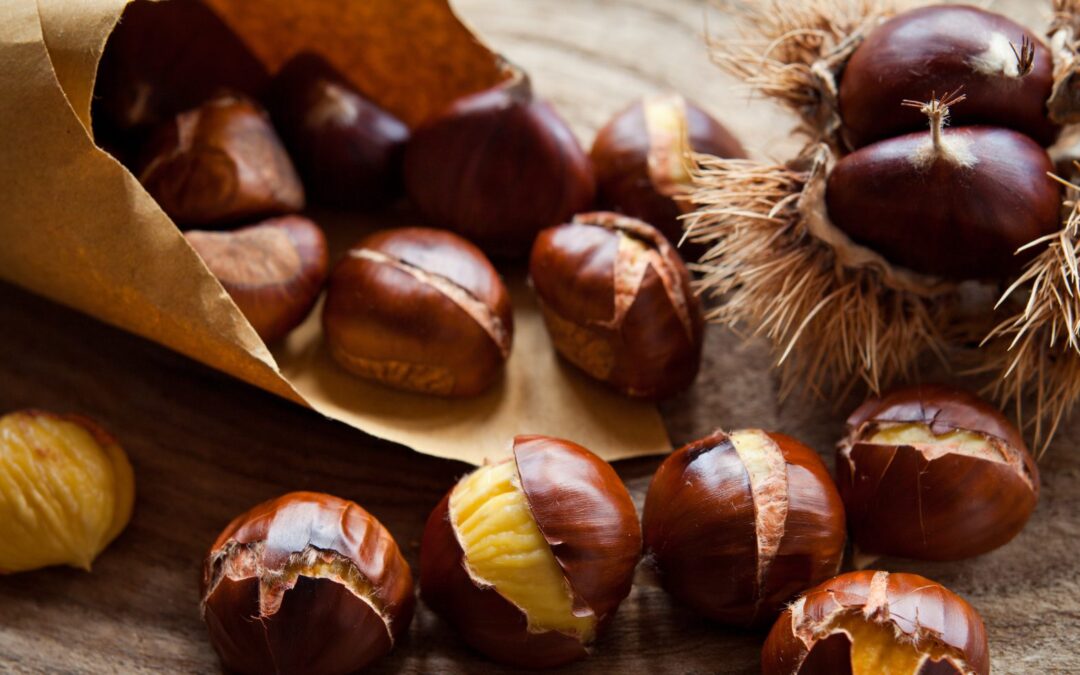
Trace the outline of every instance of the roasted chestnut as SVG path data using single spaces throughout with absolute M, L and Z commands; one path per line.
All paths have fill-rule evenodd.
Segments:
M 495 383 L 512 348 L 513 324 L 509 294 L 493 266 L 473 244 L 449 232 L 423 228 L 403 228 L 374 233 L 349 250 L 331 275 L 322 317 L 326 342 L 332 357 L 348 371 L 396 388 L 444 396 L 467 396 L 481 393 Z
M 130 154 L 137 149 L 151 129 L 181 112 L 202 104 L 224 88 L 254 97 L 261 95 L 269 76 L 263 65 L 232 30 L 203 2 L 185 1 L 156 2 L 137 0 L 127 5 L 102 54 L 96 76 L 92 112 L 95 140 L 119 152 L 125 161 L 138 159 Z
M 272 343 L 284 337 L 308 316 L 319 295 L 328 272 L 327 244 L 322 231 L 314 222 L 299 216 L 284 216 L 230 232 L 189 231 L 184 235 L 265 343 Z
M 311 201 L 336 207 L 366 210 L 377 208 L 395 200 L 401 193 L 401 162 L 409 131 L 405 124 L 364 97 L 322 57 L 305 51 L 291 59 L 276 75 L 270 86 L 268 105 L 275 125 L 299 170 Z
M 689 194 L 693 185 L 689 170 L 691 152 L 731 158 L 746 157 L 743 148 L 725 127 L 698 106 L 677 93 L 645 97 L 637 101 L 611 119 L 598 133 L 591 150 L 591 157 L 597 178 L 598 200 L 603 208 L 621 212 L 649 223 L 658 229 L 673 243 L 678 244 L 684 236 L 680 216 L 693 208 L 689 202 L 675 198 Z
M 492 255 L 511 257 L 525 255 L 540 229 L 560 223 L 591 205 L 596 188 L 590 160 L 564 121 L 548 103 L 534 99 L 528 79 L 522 75 L 495 88 L 458 99 L 449 108 L 416 129 L 405 153 L 405 185 L 411 201 L 434 226 L 449 228 L 470 239 Z
M 939 385 L 923 385 L 897 390 L 867 401 L 848 418 L 846 438 L 840 443 L 836 465 L 839 491 L 845 505 L 851 538 L 861 553 L 931 560 L 956 560 L 985 553 L 1007 543 L 1022 529 L 1035 507 L 1039 489 L 1038 471 L 1017 428 L 991 405 L 965 390 Z
M 937 583 L 918 575 L 877 571 L 859 571 L 838 576 L 806 592 L 784 612 L 773 626 L 762 651 L 762 674 L 767 675 L 987 675 L 990 671 L 988 643 L 984 624 L 977 611 L 963 599 Z
M 576 215 L 571 223 L 547 229 L 538 236 L 531 255 L 529 271 L 555 348 L 562 356 L 589 375 L 630 396 L 651 399 L 665 398 L 689 386 L 696 376 L 700 363 L 703 335 L 703 320 L 699 301 L 690 288 L 688 271 L 676 252 L 659 231 L 644 222 L 606 211 Z
M 481 467 L 458 482 L 430 514 L 421 543 L 421 597 L 440 616 L 455 626 L 467 643 L 490 658 L 516 667 L 539 668 L 558 666 L 584 657 L 589 644 L 611 619 L 621 601 L 628 595 L 641 546 L 640 528 L 631 498 L 612 467 L 589 451 L 569 441 L 540 436 L 519 436 L 514 440 L 511 459 Z
M 265 673 L 345 674 L 361 669 L 388 653 L 410 624 L 415 604 L 411 572 L 392 536 L 381 523 L 355 503 L 322 493 L 294 492 L 259 505 L 230 522 L 212 547 L 203 567 L 201 611 L 213 645 L 227 670 L 254 675 Z
M 290 159 L 264 111 L 251 100 L 229 94 L 223 94 L 194 109 L 182 113 L 156 130 L 148 145 L 139 180 L 167 214 L 181 227 L 222 225 L 255 218 L 299 211 L 305 206 L 303 187 Z
M 931 131 L 914 133 L 874 143 L 840 159 L 828 178 L 826 195 L 827 211 L 833 223 L 857 242 L 874 250 L 891 262 L 913 271 L 948 279 L 1001 279 L 1015 274 L 1034 253 L 1033 249 L 1018 256 L 1018 249 L 1060 228 L 1060 186 L 1047 175 L 1054 168 L 1045 150 L 1024 134 L 998 127 L 969 127 L 942 129 L 952 105 L 964 100 L 963 96 L 954 94 L 922 104 L 908 101 L 931 119 Z
M 953 116 L 956 125 L 982 124 L 1008 128 L 1033 138 L 1039 145 L 1051 145 L 1059 130 L 1048 118 L 1047 102 L 1052 90 L 1054 66 L 1051 51 L 1029 30 L 1002 15 L 965 5 L 935 5 L 904 12 L 875 28 L 852 54 L 840 79 L 838 101 L 844 136 L 852 148 L 919 129 L 925 122 L 916 111 L 900 106 L 904 99 L 926 100 L 935 94 L 962 88 L 969 101 Z
M 785 603 L 802 591 L 838 573 L 843 554 L 845 537 L 843 505 L 825 466 L 815 452 L 790 436 L 753 429 L 725 433 L 720 431 L 680 448 L 661 464 L 650 485 L 642 515 L 646 560 L 657 569 L 664 588 L 680 601 L 708 618 L 737 625 L 753 625 L 772 621 Z

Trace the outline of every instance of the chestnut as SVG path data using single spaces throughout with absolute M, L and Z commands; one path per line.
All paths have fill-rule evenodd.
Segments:
M 322 493 L 294 492 L 258 505 L 231 522 L 213 544 L 203 567 L 200 608 L 212 643 L 227 670 L 248 674 L 274 673 L 343 674 L 359 670 L 387 654 L 410 625 L 415 603 L 411 572 L 390 532 L 377 520 L 354 502 Z
M 657 228 L 672 242 L 678 244 L 684 236 L 680 216 L 693 210 L 691 203 L 675 198 L 687 195 L 694 188 L 689 170 L 691 152 L 730 158 L 745 158 L 745 153 L 741 145 L 729 131 L 700 107 L 677 94 L 647 96 L 635 102 L 612 118 L 597 134 L 590 154 L 596 174 L 599 206 L 645 221 Z
M 314 222 L 299 216 L 284 216 L 230 232 L 188 231 L 185 235 L 190 245 L 195 249 L 264 342 L 271 343 L 284 337 L 308 316 L 318 297 L 328 272 L 327 244 L 323 232 Z
M 688 270 L 674 249 L 657 229 L 643 222 L 607 211 L 576 215 L 571 223 L 544 230 L 537 238 L 531 254 L 529 270 L 553 344 L 563 357 L 592 377 L 629 396 L 651 399 L 665 398 L 689 386 L 698 372 L 703 341 L 703 319 L 699 300 L 691 291 Z
M 363 96 L 323 58 L 311 52 L 303 52 L 286 63 L 271 82 L 268 98 L 268 107 L 276 127 L 297 166 L 312 201 L 339 208 L 373 210 L 393 201 L 402 193 L 401 162 L 409 131 L 404 123 Z
M 541 436 L 519 436 L 513 440 L 512 458 L 482 467 L 457 482 L 432 512 L 425 527 L 420 552 L 421 597 L 442 618 L 455 626 L 467 643 L 490 658 L 512 666 L 534 668 L 556 667 L 584 657 L 589 644 L 611 619 L 621 601 L 628 595 L 641 547 L 641 533 L 632 500 L 612 467 L 584 448 L 569 441 Z
M 534 99 L 529 81 L 523 74 L 494 88 L 459 99 L 442 112 L 415 130 L 404 155 L 406 192 L 417 209 L 435 226 L 449 228 L 472 240 L 491 255 L 510 257 L 525 255 L 539 230 L 559 223 L 591 206 L 596 188 L 590 160 L 564 121 L 548 103 Z
M 496 270 L 477 247 L 451 232 L 424 228 L 402 228 L 374 233 L 350 249 L 331 274 L 322 318 L 326 343 L 333 358 L 351 373 L 400 389 L 443 396 L 468 396 L 482 393 L 496 381 L 512 348 L 513 320 L 509 295 Z
M 270 78 L 264 66 L 236 33 L 202 2 L 181 1 L 155 2 L 137 0 L 128 4 L 106 44 L 97 70 L 92 108 L 93 128 L 97 142 L 118 151 L 125 162 L 137 159 L 133 154 L 151 129 L 183 111 L 200 105 L 224 88 L 258 98 Z
M 1015 275 L 1036 251 L 1030 249 L 1018 256 L 1018 249 L 1060 228 L 1060 186 L 1047 175 L 1054 168 L 1045 150 L 1025 135 L 1003 128 L 982 126 L 942 129 L 951 107 L 965 98 L 954 94 L 922 104 L 907 102 L 911 106 L 920 108 L 931 120 L 931 131 L 905 135 L 871 144 L 840 159 L 828 178 L 826 190 L 827 212 L 832 222 L 856 242 L 869 247 L 893 263 L 916 272 L 952 280 L 995 280 Z
M 225 93 L 194 109 L 181 113 L 157 129 L 148 144 L 139 180 L 167 214 L 181 227 L 222 225 L 253 218 L 300 211 L 305 205 L 303 187 L 290 159 L 263 109 L 249 99 Z
M 899 389 L 863 403 L 847 420 L 847 434 L 839 446 L 836 466 L 838 487 L 845 506 L 851 538 L 861 553 L 931 560 L 955 560 L 983 554 L 1007 543 L 1023 528 L 1036 505 L 1039 487 L 1038 471 L 1018 429 L 991 405 L 967 391 L 942 385 L 923 385 Z
M 920 675 L 987 675 L 990 671 L 989 648 L 984 624 L 978 612 L 962 598 L 935 582 L 915 574 L 866 570 L 839 575 L 808 591 L 782 613 L 769 634 L 762 652 L 762 674 L 767 675 Z
M 1059 129 L 1048 117 L 1047 104 L 1053 85 L 1054 66 L 1051 51 L 1033 32 L 1004 16 L 969 5 L 933 5 L 901 13 L 872 30 L 848 60 L 839 83 L 838 103 L 845 141 L 854 148 L 919 129 L 924 122 L 916 111 L 899 106 L 904 99 L 925 100 L 935 92 L 953 91 L 962 87 L 969 101 L 954 117 L 955 125 L 988 125 L 1008 128 L 1030 137 L 1043 147 L 1052 144 Z
M 753 429 L 725 432 L 720 431 L 687 445 L 670 455 L 657 470 L 646 497 L 642 521 L 647 562 L 654 566 L 666 591 L 705 617 L 726 623 L 747 626 L 773 621 L 786 602 L 800 592 L 836 574 L 842 561 L 845 538 L 843 505 L 823 461 L 814 451 L 790 436 Z

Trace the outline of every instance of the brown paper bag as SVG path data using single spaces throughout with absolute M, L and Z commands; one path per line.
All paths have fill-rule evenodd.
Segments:
M 503 380 L 489 393 L 473 400 L 453 401 L 402 393 L 350 377 L 333 364 L 322 344 L 317 311 L 283 344 L 268 350 L 174 225 L 126 168 L 95 145 L 90 130 L 90 106 L 98 58 L 127 0 L 0 0 L 0 232 L 0 278 L 167 346 L 222 371 L 367 432 L 429 454 L 478 463 L 506 452 L 515 433 L 542 433 L 571 438 L 610 460 L 671 450 L 656 408 L 627 400 L 581 377 L 556 359 L 532 296 L 519 270 L 507 274 L 515 309 L 515 345 Z M 507 75 L 504 61 L 484 47 L 455 17 L 445 0 L 261 0 L 212 0 L 208 2 L 272 70 L 303 48 L 320 51 L 384 106 L 412 125 L 460 95 L 492 86 Z M 339 254 L 368 224 L 340 215 L 329 220 L 315 216 L 327 229 L 335 253 Z

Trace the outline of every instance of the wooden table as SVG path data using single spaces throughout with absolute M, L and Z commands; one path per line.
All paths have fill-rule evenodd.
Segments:
M 224 376 L 159 347 L 11 287 L 0 285 L 0 412 L 30 406 L 89 414 L 115 433 L 129 452 L 137 473 L 138 500 L 131 524 L 88 573 L 54 568 L 0 579 L 0 672 L 217 672 L 218 666 L 197 613 L 197 581 L 203 554 L 220 529 L 235 515 L 262 500 L 296 489 L 327 491 L 360 502 L 392 530 L 414 568 L 426 513 L 468 467 L 384 443 Z M 707 60 L 700 34 L 706 6 L 692 0 L 459 0 L 459 9 L 493 44 L 530 70 L 540 91 L 552 97 L 586 141 L 604 120 L 633 96 L 663 88 L 677 88 L 704 102 L 729 123 L 755 152 L 781 155 L 792 146 L 784 133 L 791 121 L 766 105 L 733 93 Z M 995 672 L 1080 672 L 1080 455 L 1074 422 L 1040 463 L 1043 474 L 1041 503 L 1025 533 L 1004 549 L 971 561 L 944 565 L 885 559 L 878 564 L 892 571 L 914 571 L 941 581 L 970 600 L 988 621 Z M 816 402 L 795 398 L 780 406 L 767 352 L 716 328 L 709 336 L 704 369 L 694 390 L 662 407 L 674 442 L 681 443 L 719 427 L 760 426 L 798 435 L 830 459 L 844 413 L 858 401 Z M 672 606 L 660 590 L 640 584 L 626 601 L 593 657 L 565 672 L 650 673 L 756 673 L 762 636 L 707 624 Z M 462 647 L 452 631 L 421 606 L 409 636 L 376 671 L 420 673 L 503 672 Z M 639 503 L 658 460 L 638 460 L 617 465 Z M 722 16 L 711 10 L 710 26 L 723 27 Z

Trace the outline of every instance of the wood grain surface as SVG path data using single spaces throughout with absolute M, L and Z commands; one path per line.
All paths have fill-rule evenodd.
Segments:
M 162 348 L 8 286 L 0 285 L 0 412 L 32 406 L 93 416 L 114 432 L 129 452 L 136 471 L 138 495 L 132 524 L 88 572 L 52 569 L 0 578 L 0 672 L 213 673 L 219 668 L 198 616 L 197 580 L 203 555 L 221 528 L 236 514 L 265 499 L 296 489 L 327 491 L 360 502 L 391 529 L 415 569 L 425 515 L 467 467 L 383 443 L 182 358 Z M 735 92 L 707 61 L 701 33 L 706 13 L 712 30 L 724 30 L 723 13 L 692 0 L 459 0 L 458 9 L 493 45 L 532 71 L 538 90 L 552 98 L 586 141 L 604 120 L 636 95 L 672 87 L 693 96 L 730 123 L 754 152 L 781 156 L 793 143 L 784 135 L 791 121 L 765 104 Z M 1014 542 L 994 553 L 963 563 L 927 564 L 887 559 L 878 564 L 891 571 L 915 571 L 940 581 L 969 599 L 987 620 L 995 673 L 1080 672 L 1080 441 L 1080 422 L 1072 423 L 1042 461 L 1042 499 L 1030 525 Z M 798 398 L 780 405 L 766 350 L 715 328 L 710 332 L 702 374 L 694 390 L 662 407 L 674 443 L 682 443 L 718 427 L 759 426 L 793 434 L 819 450 L 830 463 L 843 416 L 858 400 L 814 401 Z M 757 673 L 762 635 L 708 625 L 671 604 L 661 591 L 643 582 L 633 591 L 589 660 L 561 671 L 573 673 Z M 452 630 L 421 606 L 408 639 L 376 668 L 376 672 L 435 673 L 505 672 L 462 647 Z M 639 503 L 658 460 L 638 460 L 616 466 Z

